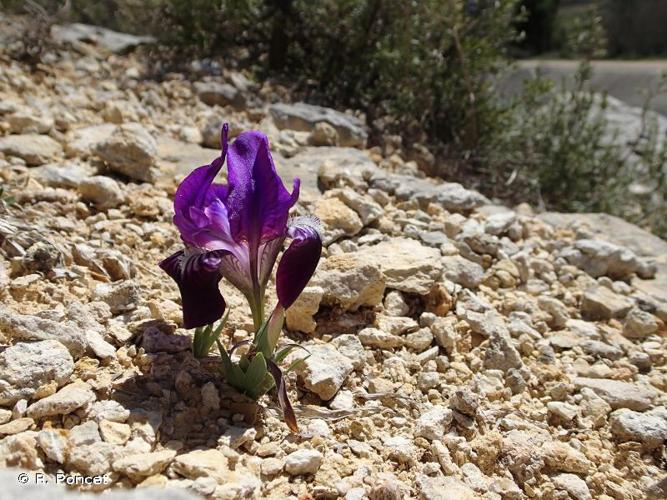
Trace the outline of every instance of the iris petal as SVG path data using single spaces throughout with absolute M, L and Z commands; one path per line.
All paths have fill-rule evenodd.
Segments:
M 292 195 L 287 191 L 277 173 L 269 148 L 268 137 L 259 131 L 250 131 L 240 134 L 229 148 L 227 157 L 229 189 L 225 203 L 228 210 L 231 233 L 236 241 L 245 241 L 258 248 L 260 244 L 285 235 L 289 209 L 293 206 L 299 196 L 299 180 L 295 179 Z
M 276 277 L 276 283 L 278 298 L 281 305 L 286 309 L 291 306 L 303 290 L 314 272 L 321 255 L 322 243 L 320 234 L 316 223 L 308 222 L 304 223 L 302 219 L 288 229 L 289 236 L 294 239 L 283 255 L 278 266 Z
M 218 284 L 221 278 L 220 267 L 221 260 L 228 252 L 219 250 L 209 252 L 192 254 L 187 251 L 179 251 L 162 261 L 159 265 L 177 284 L 181 294 L 183 314 L 183 326 L 187 329 L 204 326 L 215 322 L 223 315 L 226 304 L 218 288 Z

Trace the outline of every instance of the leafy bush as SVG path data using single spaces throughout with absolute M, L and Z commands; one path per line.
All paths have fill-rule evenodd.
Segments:
M 641 129 L 635 137 L 623 140 L 607 114 L 608 101 L 606 96 L 591 91 L 587 86 L 591 73 L 590 64 L 583 63 L 576 76 L 575 89 L 565 94 L 556 92 L 552 82 L 539 77 L 526 82 L 526 88 L 519 98 L 508 107 L 511 111 L 504 115 L 505 130 L 487 150 L 487 171 L 484 177 L 484 189 L 500 197 L 517 201 L 529 201 L 544 208 L 578 212 L 605 212 L 620 216 L 652 230 L 663 237 L 667 235 L 667 137 L 664 130 L 659 130 L 655 116 L 648 112 L 648 100 L 641 117 Z
M 153 60 L 167 70 L 178 64 L 189 65 L 193 58 L 221 59 L 223 66 L 249 69 L 261 79 L 272 78 L 290 87 L 295 98 L 341 108 L 362 108 L 373 131 L 372 141 L 380 146 L 388 135 L 400 136 L 406 149 L 426 143 L 439 160 L 431 173 L 477 185 L 482 191 L 508 200 L 533 202 L 548 209 L 602 211 L 619 214 L 666 234 L 665 148 L 647 113 L 642 135 L 632 145 L 633 152 L 610 133 L 604 99 L 585 89 L 590 73 L 586 68 L 578 75 L 577 86 L 570 94 L 558 94 L 547 80 L 539 78 L 528 82 L 522 95 L 512 101 L 503 99 L 493 86 L 509 63 L 507 52 L 519 40 L 515 28 L 544 23 L 551 27 L 557 0 L 418 0 L 270 0 L 71 0 L 73 19 L 88 22 L 107 22 L 112 28 L 155 35 L 168 50 L 153 55 Z M 565 31 L 563 46 L 566 53 L 586 57 L 596 56 L 604 45 L 600 17 L 590 12 Z M 527 6 L 533 9 L 528 24 L 520 24 Z M 607 5 L 623 4 L 626 0 L 608 0 Z

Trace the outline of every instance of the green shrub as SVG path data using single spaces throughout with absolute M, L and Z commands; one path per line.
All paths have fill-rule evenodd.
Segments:
M 658 129 L 655 116 L 649 114 L 645 105 L 640 132 L 627 144 L 622 140 L 606 114 L 607 96 L 590 91 L 587 85 L 591 75 L 590 65 L 584 62 L 577 73 L 575 89 L 565 94 L 557 92 L 553 83 L 540 77 L 528 81 L 523 93 L 507 108 L 513 110 L 505 115 L 505 130 L 487 150 L 487 171 L 484 177 L 484 190 L 503 198 L 515 201 L 528 201 L 540 207 L 554 210 L 578 212 L 605 212 L 620 216 L 647 228 L 662 236 L 667 236 L 667 137 Z
M 666 235 L 667 231 L 664 142 L 647 114 L 644 129 L 633 145 L 634 154 L 612 137 L 604 110 L 605 100 L 586 89 L 590 68 L 583 66 L 573 92 L 563 95 L 542 77 L 528 82 L 520 97 L 508 101 L 500 96 L 493 84 L 510 63 L 506 52 L 517 40 L 517 14 L 529 7 L 550 19 L 557 1 L 479 0 L 214 0 L 72 0 L 72 19 L 107 24 L 112 28 L 155 35 L 168 50 L 153 54 L 152 60 L 164 69 L 164 63 L 189 65 L 193 58 L 220 58 L 224 67 L 242 67 L 255 73 L 259 79 L 272 78 L 290 87 L 294 98 L 336 107 L 363 109 L 373 132 L 370 139 L 379 145 L 387 134 L 400 136 L 407 150 L 415 143 L 427 144 L 439 160 L 433 173 L 479 187 L 483 192 L 512 201 L 529 201 L 544 208 L 579 211 L 604 211 L 621 215 Z M 603 44 L 599 16 L 587 15 L 565 34 L 567 52 L 586 57 L 595 56 Z

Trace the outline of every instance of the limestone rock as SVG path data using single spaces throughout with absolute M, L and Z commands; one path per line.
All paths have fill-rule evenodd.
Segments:
M 376 328 L 365 328 L 358 333 L 358 337 L 362 345 L 375 348 L 385 349 L 389 349 L 401 347 L 404 343 L 404 339 L 400 336 L 385 332 Z
M 357 213 L 346 205 L 340 200 L 336 198 L 321 198 L 314 205 L 313 212 L 323 223 L 325 230 L 325 243 L 334 241 L 342 236 L 352 236 L 358 233 L 363 227 L 362 221 Z
M 623 329 L 623 335 L 628 338 L 635 339 L 641 339 L 653 334 L 658 330 L 659 326 L 658 322 L 655 316 L 638 308 L 633 308 L 626 317 Z
M 442 439 L 453 419 L 453 412 L 448 408 L 441 406 L 435 406 L 435 407 L 421 414 L 415 425 L 415 435 L 423 437 L 431 441 L 434 440 Z
M 338 134 L 340 146 L 364 147 L 367 139 L 367 134 L 361 121 L 354 117 L 339 112 L 332 109 L 299 102 L 294 104 L 279 103 L 270 106 L 270 112 L 278 128 L 309 132 L 320 122 L 325 122 L 332 126 Z
M 103 475 L 111 471 L 111 465 L 123 452 L 122 448 L 112 444 L 100 441 L 91 444 L 75 447 L 71 449 L 67 461 L 67 465 L 82 474 L 93 476 Z
M 311 449 L 299 449 L 289 454 L 285 459 L 285 470 L 291 475 L 314 474 L 318 471 L 322 463 L 323 457 L 319 451 Z
M 440 256 L 439 250 L 423 245 L 416 240 L 405 238 L 393 238 L 375 245 L 362 248 L 357 254 L 362 258 L 366 258 L 368 263 L 373 263 L 380 268 L 386 281 L 387 287 L 409 293 L 424 295 L 428 294 L 441 273 Z
M 308 142 L 313 146 L 338 146 L 339 142 L 338 132 L 333 126 L 326 122 L 317 122 L 311 132 L 308 138 Z
M 103 124 L 99 125 L 94 125 L 78 128 L 68 133 L 65 149 L 67 157 L 78 157 L 85 159 L 96 154 L 97 147 L 109 139 L 116 129 L 116 126 L 111 124 Z
M 286 324 L 288 329 L 293 330 L 300 331 L 304 333 L 310 333 L 314 332 L 317 325 L 313 317 L 318 312 L 324 293 L 324 288 L 317 286 L 307 286 L 302 292 L 297 299 L 286 311 Z
M 310 351 L 310 355 L 294 369 L 306 389 L 318 395 L 322 400 L 327 401 L 333 398 L 354 368 L 352 362 L 338 351 L 335 347 L 329 344 L 305 344 L 304 346 Z M 288 356 L 290 362 L 304 355 L 295 351 Z
M 0 137 L 0 151 L 7 156 L 15 156 L 22 159 L 30 166 L 36 166 L 45 164 L 50 162 L 62 153 L 62 148 L 60 144 L 50 137 L 45 135 L 31 134 L 24 134 L 22 135 L 11 135 Z
M 70 23 L 72 24 L 54 25 L 51 30 L 51 36 L 60 43 L 71 43 L 82 42 L 93 43 L 97 46 L 101 47 L 110 52 L 118 54 L 126 53 L 139 45 L 152 43 L 156 40 L 150 36 L 138 36 L 119 32 L 98 26 L 79 23 Z
M 605 275 L 615 279 L 625 278 L 636 272 L 639 265 L 637 257 L 631 250 L 602 240 L 594 239 L 582 239 L 576 241 L 573 247 L 565 248 L 562 253 L 566 260 L 592 276 L 597 277 Z
M 423 500 L 475 500 L 480 497 L 476 492 L 460 480 L 450 476 L 442 476 L 432 477 L 421 475 L 417 477 L 417 481 L 420 491 L 420 498 Z
M 219 106 L 225 106 L 230 105 L 236 108 L 240 109 L 244 108 L 246 104 L 244 95 L 236 88 L 230 84 L 210 81 L 206 82 L 195 82 L 194 87 L 200 100 L 210 106 L 218 105 Z
M 68 414 L 79 408 L 83 407 L 95 400 L 95 395 L 89 386 L 84 383 L 73 383 L 64 387 L 54 394 L 39 400 L 28 407 L 27 414 L 32 418 L 36 419 L 48 416 Z
M 44 429 L 36 435 L 37 442 L 44 453 L 49 459 L 57 463 L 62 464 L 66 462 L 70 449 L 70 443 L 68 439 L 68 432 L 63 429 Z
M 563 473 L 552 476 L 551 480 L 556 488 L 566 491 L 570 496 L 576 500 L 591 500 L 592 496 L 586 482 L 577 475 L 569 473 Z
M 355 310 L 361 306 L 372 306 L 379 305 L 382 301 L 385 288 L 385 279 L 380 269 L 358 253 L 342 254 L 333 256 L 320 263 L 311 284 L 319 286 L 325 291 L 321 303 L 328 305 L 337 305 L 346 310 Z
M 466 288 L 472 289 L 476 289 L 482 281 L 484 274 L 484 269 L 480 265 L 461 256 L 446 256 L 442 258 L 443 274 L 449 280 Z
M 601 320 L 615 318 L 622 318 L 629 312 L 633 305 L 631 301 L 625 297 L 616 293 L 604 286 L 596 286 L 585 291 L 582 300 L 581 307 L 582 315 L 587 318 Z
M 97 155 L 108 165 L 111 170 L 138 181 L 152 182 L 155 177 L 154 169 L 155 159 L 157 155 L 157 142 L 143 126 L 137 123 L 130 123 L 117 126 L 109 138 L 97 145 L 96 150 Z
M 128 280 L 113 284 L 104 283 L 97 285 L 94 291 L 95 300 L 99 300 L 108 304 L 112 313 L 116 314 L 135 309 L 139 300 L 139 290 L 138 285 L 133 281 Z
M 172 450 L 163 450 L 158 452 L 134 454 L 125 456 L 114 461 L 112 465 L 113 469 L 118 472 L 124 474 L 134 480 L 160 473 L 172 462 L 176 455 L 176 452 Z
M 99 424 L 99 431 L 101 436 L 104 441 L 112 444 L 123 445 L 129 440 L 131 433 L 131 429 L 129 425 L 123 423 L 106 420 L 101 420 Z
M 46 340 L 30 343 L 21 342 L 8 348 L 0 353 L 0 404 L 7 405 L 12 404 L 21 399 L 30 399 L 41 386 L 53 381 L 59 386 L 67 382 L 74 369 L 74 365 L 71 355 L 62 344 L 54 340 Z
M 587 388 L 591 389 L 614 409 L 626 408 L 638 411 L 643 411 L 650 408 L 656 395 L 654 390 L 635 384 L 615 380 L 580 377 L 573 381 L 576 388 Z
M 445 209 L 454 212 L 467 212 L 486 204 L 490 201 L 478 192 L 466 189 L 458 183 L 437 183 L 431 180 L 417 178 L 412 176 L 382 172 L 371 178 L 371 185 L 395 195 L 400 200 L 415 200 L 425 209 L 429 203 L 439 204 Z
M 125 198 L 124 194 L 119 184 L 115 180 L 105 176 L 94 176 L 84 180 L 79 184 L 78 188 L 82 198 L 86 201 L 91 202 L 101 209 L 115 208 L 123 202 Z
M 635 441 L 640 442 L 650 449 L 654 449 L 660 447 L 667 439 L 667 409 L 660 407 L 653 410 L 642 413 L 626 409 L 620 409 L 613 412 L 610 416 L 610 421 L 611 431 L 615 438 L 620 441 Z
M 208 450 L 197 450 L 180 455 L 175 458 L 174 469 L 179 473 L 187 477 L 192 479 L 203 476 L 211 476 L 217 478 L 222 478 L 228 470 L 227 465 L 227 459 L 223 453 L 216 449 L 210 449 Z

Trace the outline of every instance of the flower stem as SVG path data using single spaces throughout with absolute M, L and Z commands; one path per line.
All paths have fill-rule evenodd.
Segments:
M 251 297 L 248 297 L 249 304 L 251 309 L 255 331 L 256 333 L 264 322 L 264 292 L 263 287 L 260 286 L 258 275 L 258 258 L 257 247 L 251 244 L 251 249 L 249 257 L 250 272 L 252 283 L 252 288 Z

